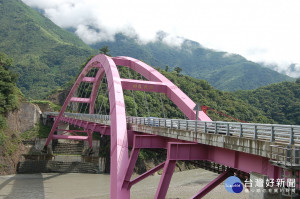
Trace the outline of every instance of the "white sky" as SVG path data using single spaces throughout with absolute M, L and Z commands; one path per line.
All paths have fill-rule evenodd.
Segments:
M 22 0 L 31 7 L 37 7 L 44 10 L 46 15 L 55 23 L 64 28 L 72 27 L 76 29 L 76 34 L 88 44 L 103 40 L 113 40 L 114 33 L 123 32 L 129 36 L 138 34 L 141 41 L 146 42 L 154 40 L 157 32 L 161 30 L 170 34 L 164 41 L 172 45 L 178 45 L 182 41 L 182 37 L 199 42 L 203 46 L 209 48 L 239 54 L 252 61 L 279 65 L 275 69 L 280 72 L 284 72 L 294 77 L 300 77 L 300 27 L 299 23 L 300 19 L 300 0 L 152 0 L 150 1 L 136 0 L 45 0 Z M 90 25 L 98 28 L 103 31 L 99 33 L 89 29 Z M 289 65 L 295 63 L 295 72 L 290 72 Z

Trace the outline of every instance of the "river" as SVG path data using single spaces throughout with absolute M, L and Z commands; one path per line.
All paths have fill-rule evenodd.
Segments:
M 109 188 L 110 176 L 103 174 L 80 174 L 70 173 L 66 174 L 50 173 L 44 173 L 42 174 L 23 174 L 0 176 L 0 198 L 3 199 L 82 199 L 93 199 L 98 198 L 105 199 L 109 199 Z M 184 171 L 174 173 L 166 198 L 171 199 L 181 199 L 190 198 L 209 182 L 213 179 L 217 177 L 217 174 L 201 169 L 196 169 L 192 170 Z M 131 199 L 149 199 L 153 198 L 161 175 L 156 174 L 145 179 L 132 187 L 131 192 Z M 240 198 L 245 199 L 250 196 L 244 191 L 239 194 L 228 193 L 225 189 L 223 183 L 222 183 L 203 198 L 208 199 L 218 199 L 231 198 L 229 199 Z

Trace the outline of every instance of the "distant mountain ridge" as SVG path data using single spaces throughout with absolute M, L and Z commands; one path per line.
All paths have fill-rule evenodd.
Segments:
M 151 42 L 146 44 L 141 44 L 134 38 L 130 38 L 120 33 L 115 35 L 115 41 L 100 42 L 90 46 L 97 50 L 103 46 L 108 46 L 112 55 L 114 56 L 123 55 L 131 56 L 144 61 L 153 66 L 164 68 L 168 65 L 173 70 L 176 66 L 183 68 L 183 73 L 196 78 L 206 80 L 217 89 L 227 91 L 246 90 L 253 89 L 270 84 L 283 81 L 293 81 L 294 79 L 288 76 L 284 75 L 258 64 L 247 60 L 242 56 L 225 52 L 220 52 L 205 48 L 198 43 L 190 40 L 185 40 L 180 47 L 173 47 L 166 44 L 159 39 L 155 42 Z
M 166 44 L 160 40 L 146 44 L 142 44 L 134 38 L 125 37 L 122 33 L 115 35 L 115 42 L 102 42 L 89 46 L 79 39 L 75 34 L 61 28 L 56 25 L 36 10 L 29 7 L 20 0 L 0 0 L 0 50 L 14 59 L 14 65 L 13 69 L 19 74 L 18 86 L 24 94 L 28 97 L 36 99 L 43 97 L 50 91 L 63 85 L 76 75 L 81 64 L 85 62 L 87 57 L 98 53 L 98 49 L 106 45 L 109 46 L 110 52 L 112 56 L 130 56 L 142 60 L 150 65 L 163 68 L 168 65 L 172 71 L 175 67 L 180 67 L 183 69 L 182 73 L 201 79 L 205 79 L 217 89 L 232 91 L 242 89 L 251 89 L 277 82 L 294 80 L 292 78 L 263 67 L 256 63 L 250 62 L 241 56 L 237 55 L 232 55 L 225 52 L 218 52 L 204 48 L 196 42 L 185 40 L 181 47 L 173 47 Z

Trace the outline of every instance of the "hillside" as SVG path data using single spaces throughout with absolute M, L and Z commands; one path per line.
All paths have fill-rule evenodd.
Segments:
M 40 98 L 52 89 L 56 88 L 72 78 L 78 71 L 78 64 L 95 52 L 90 47 L 85 44 L 75 35 L 58 27 L 47 18 L 43 16 L 36 11 L 26 5 L 20 0 L 0 0 L 0 51 L 4 52 L 10 57 L 14 58 L 14 65 L 13 70 L 19 74 L 18 86 L 27 97 L 34 98 Z
M 254 89 L 263 86 L 273 83 L 284 81 L 290 81 L 294 79 L 274 71 L 259 64 L 247 60 L 242 56 L 225 52 L 219 52 L 205 48 L 198 43 L 188 40 L 184 41 L 181 47 L 170 46 L 162 42 L 162 38 L 157 40 L 156 42 L 151 42 L 147 44 L 142 44 L 135 39 L 127 37 L 122 34 L 116 34 L 114 42 L 102 42 L 92 45 L 93 48 L 98 49 L 104 46 L 108 46 L 112 56 L 127 55 L 142 60 L 153 66 L 164 68 L 168 65 L 171 70 L 178 66 L 183 69 L 183 73 L 192 77 L 206 80 L 213 86 L 218 89 L 226 91 L 230 91 Z
M 300 79 L 297 79 L 296 82 L 286 82 L 278 83 L 263 87 L 255 90 L 247 91 L 239 91 L 235 93 L 236 96 L 243 100 L 243 101 L 252 105 L 263 111 L 268 118 L 272 119 L 278 123 L 283 124 L 289 124 L 300 125 Z

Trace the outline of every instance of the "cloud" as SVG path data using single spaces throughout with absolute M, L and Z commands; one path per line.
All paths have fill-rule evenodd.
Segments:
M 161 40 L 170 45 L 176 46 L 180 45 L 185 38 L 193 40 L 208 48 L 224 51 L 235 54 L 239 54 L 252 61 L 265 63 L 266 65 L 277 64 L 277 70 L 280 72 L 284 71 L 288 74 L 296 77 L 300 77 L 300 70 L 289 70 L 291 64 L 300 62 L 299 49 L 300 43 L 298 19 L 300 18 L 300 1 L 296 0 L 246 0 L 242 1 L 238 0 L 229 0 L 225 1 L 213 0 L 208 1 L 204 0 L 157 0 L 147 1 L 129 0 L 125 1 L 117 0 L 110 0 L 108 1 L 97 0 L 22 0 L 30 6 L 44 10 L 45 15 L 58 25 L 64 28 L 74 28 L 78 36 L 84 41 L 89 44 L 100 41 L 112 41 L 116 33 L 121 32 L 128 36 L 137 37 L 144 43 L 157 40 L 157 32 L 163 31 L 168 34 Z

